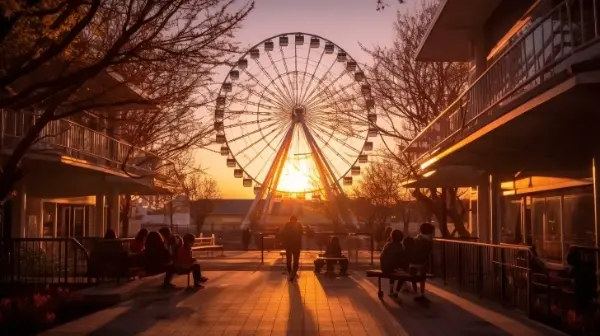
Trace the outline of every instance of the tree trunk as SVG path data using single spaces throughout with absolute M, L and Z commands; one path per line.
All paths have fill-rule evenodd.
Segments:
M 130 223 L 129 213 L 131 208 L 131 195 L 124 195 L 123 197 L 123 201 L 121 205 L 120 214 L 120 220 L 121 224 L 122 232 L 121 236 L 125 237 L 129 237 Z

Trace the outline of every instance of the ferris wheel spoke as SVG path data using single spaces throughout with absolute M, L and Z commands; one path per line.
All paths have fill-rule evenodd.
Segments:
M 283 49 L 280 45 L 280 53 L 281 53 L 285 71 L 287 72 L 285 73 L 289 73 L 289 68 L 288 70 L 287 62 L 285 56 L 285 52 L 284 54 Z M 288 75 L 287 77 L 290 87 L 292 100 L 295 104 L 296 101 L 294 89 L 293 85 Z
M 305 91 L 304 89 L 304 85 L 302 85 L 302 89 L 300 91 L 300 103 L 304 104 L 303 103 L 305 99 L 305 96 L 313 81 L 313 80 L 318 82 L 320 85 L 320 79 L 319 79 L 315 77 L 317 70 L 318 70 L 324 55 L 325 55 L 325 49 L 323 49 L 323 50 L 316 65 L 310 78 L 311 79 L 308 83 Z M 306 74 L 308 66 L 309 57 L 307 57 L 304 74 L 305 73 Z M 309 56 L 310 54 L 310 49 L 312 48 L 309 48 Z M 303 76 L 304 80 L 305 76 Z
M 253 75 L 248 70 L 244 69 L 244 72 L 254 80 L 257 84 L 263 88 L 263 93 L 259 96 L 261 97 L 263 96 L 265 92 L 269 93 L 274 100 L 282 106 L 285 106 L 285 99 L 283 99 L 283 101 L 281 96 L 273 92 Z M 260 63 L 255 59 L 255 61 L 259 66 L 259 67 L 266 75 L 270 77 L 266 72 Z
M 266 141 L 266 138 L 274 133 L 278 131 L 278 130 L 279 129 L 276 128 L 272 129 L 266 134 L 256 140 L 240 150 L 236 154 L 236 155 L 240 155 L 250 148 L 254 147 L 256 145 L 261 141 Z M 286 129 L 286 127 L 282 127 L 276 135 L 269 142 L 274 140 L 277 136 L 282 134 Z M 259 155 L 269 146 L 265 146 L 258 154 Z
M 321 98 L 324 94 L 328 94 L 325 92 L 331 91 L 331 90 L 340 78 L 342 78 L 346 72 L 344 72 L 341 74 L 334 80 L 330 83 L 328 83 L 324 91 L 318 92 L 317 92 L 308 98 L 307 97 L 307 102 L 304 104 L 307 106 L 314 104 L 314 102 Z M 340 92 L 340 90 L 344 90 L 351 86 L 355 84 L 352 80 L 349 83 L 344 86 L 339 90 L 333 91 L 333 92 L 329 97 L 329 98 L 333 98 L 336 94 Z
M 314 49 L 309 47 L 306 59 L 304 71 L 302 76 L 302 80 L 298 96 L 301 97 L 303 92 L 305 80 L 306 80 L 306 76 L 308 68 L 308 64 L 310 59 L 311 50 Z M 298 103 L 300 103 L 301 100 L 300 99 Z
M 298 66 L 297 49 L 297 45 L 295 42 L 294 47 L 294 59 L 295 69 L 294 73 L 295 79 L 295 85 L 294 89 L 295 97 L 294 101 L 295 105 L 298 105 L 299 103 L 298 99 L 299 97 L 298 77 Z M 309 46 L 309 52 L 311 48 Z
M 250 132 L 234 138 L 228 141 L 228 143 L 231 143 L 245 138 L 250 135 L 255 134 L 261 131 L 262 130 L 266 130 L 274 126 L 278 126 L 278 124 L 282 124 L 283 122 L 280 120 L 278 120 L 268 125 L 267 127 L 263 128 L 259 128 Z
M 224 125 L 223 128 L 226 129 L 232 128 L 245 126 L 248 125 L 257 124 L 257 125 L 262 123 L 274 120 L 278 120 L 280 118 L 274 117 L 269 117 L 269 118 L 254 120 L 244 122 L 233 124 L 228 125 Z
M 279 70 L 270 52 L 266 51 L 267 55 L 273 67 L 277 74 L 277 78 L 278 78 L 281 85 L 286 92 L 287 94 L 287 98 L 288 98 L 290 102 L 294 100 L 292 94 L 284 82 L 282 78 L 282 75 Z M 277 85 L 273 79 L 272 82 L 275 86 L 277 86 L 279 90 L 282 90 Z M 283 62 L 285 62 L 285 59 L 283 59 Z
M 331 134 L 331 136 L 334 140 L 342 145 L 347 148 L 358 154 L 362 153 L 361 152 L 361 150 L 357 149 L 354 147 L 348 144 L 348 142 L 341 139 L 339 139 Z M 318 130 L 324 133 L 326 133 L 326 131 L 319 125 L 318 124 L 309 122 L 309 123 L 313 128 Z
M 323 75 L 321 75 L 317 82 L 320 84 L 325 84 L 325 79 L 329 74 L 338 60 L 334 57 L 333 61 L 327 70 Z M 319 87 L 319 85 L 315 85 L 312 90 L 305 96 L 303 96 L 302 100 L 302 104 L 306 106 L 305 101 L 314 94 L 314 93 Z M 308 89 L 311 87 L 312 81 L 311 81 L 308 86 L 306 91 L 308 92 Z
M 270 83 L 273 83 L 276 91 L 278 91 L 279 95 L 278 96 L 283 106 L 289 105 L 289 101 L 290 99 L 289 95 L 282 91 L 280 87 L 275 83 L 275 81 L 262 65 L 256 58 L 255 62 L 259 67 L 263 73 L 270 81 Z
M 320 139 L 324 145 L 332 151 L 337 156 L 348 165 L 352 167 L 352 163 L 347 160 L 345 156 L 342 155 L 333 148 L 329 143 L 329 142 L 324 140 L 318 133 L 314 132 L 310 133 L 313 134 L 318 138 L 316 139 Z
M 260 173 L 267 167 L 269 163 L 273 164 L 272 160 L 273 161 L 277 153 L 277 151 L 272 151 L 271 153 L 263 163 L 259 171 L 256 175 L 256 177 L 260 176 Z M 246 165 L 242 167 L 245 170 L 259 157 L 265 149 L 269 147 L 270 146 L 264 146 L 261 150 L 256 156 L 249 160 L 249 161 Z M 288 130 L 290 128 L 286 127 L 282 127 L 280 131 L 279 135 L 276 135 L 271 141 L 271 142 L 278 136 L 282 133 Z M 280 138 L 275 148 L 279 148 L 283 143 L 285 136 Z
M 282 107 L 278 107 L 261 103 L 254 102 L 250 100 L 243 100 L 239 99 L 235 98 L 237 99 L 232 99 L 232 102 L 243 103 L 241 104 L 246 104 L 258 107 L 259 109 L 262 107 L 266 108 L 270 110 L 275 110 L 273 111 L 268 113 L 272 113 L 275 111 L 280 111 Z M 265 112 L 253 112 L 256 113 L 267 113 Z
M 276 106 L 279 102 L 275 101 L 272 99 L 268 97 L 264 97 L 264 94 L 258 92 L 252 88 L 246 85 L 246 87 L 240 84 L 236 86 L 238 86 L 249 93 L 251 94 L 246 97 L 240 98 L 237 96 L 233 96 L 229 99 L 232 101 L 243 102 L 250 101 L 251 96 L 255 96 L 259 99 L 264 100 L 270 103 L 276 105 L 271 105 L 261 104 L 264 106 L 269 106 L 269 108 L 281 109 L 281 106 Z

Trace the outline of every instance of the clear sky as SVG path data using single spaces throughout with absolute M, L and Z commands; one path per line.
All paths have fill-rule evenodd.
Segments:
M 382 11 L 376 11 L 376 0 L 256 0 L 256 6 L 245 22 L 242 29 L 236 35 L 236 40 L 240 42 L 241 46 L 252 46 L 272 36 L 285 33 L 298 32 L 318 35 L 333 42 L 348 53 L 355 60 L 360 63 L 370 63 L 370 57 L 359 47 L 359 42 L 367 47 L 378 45 L 389 45 L 393 39 L 393 24 L 395 20 L 397 10 L 403 11 L 410 10 L 418 1 L 412 3 L 400 5 L 396 0 L 387 0 L 390 6 Z M 203 150 L 198 153 L 198 158 L 202 166 L 212 178 L 216 179 L 219 184 L 223 198 L 253 198 L 252 188 L 243 188 L 241 179 L 234 178 L 232 169 L 226 167 L 226 158 L 218 154 Z M 212 150 L 218 150 L 219 146 L 213 145 Z M 294 36 L 290 36 L 291 43 Z

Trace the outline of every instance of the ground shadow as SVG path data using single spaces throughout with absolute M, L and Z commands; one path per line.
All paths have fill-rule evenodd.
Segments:
M 288 282 L 289 304 L 289 314 L 286 335 L 291 336 L 315 334 L 318 332 L 318 323 L 309 311 L 305 307 L 304 298 L 306 294 L 303 295 L 301 287 L 306 285 L 306 280 L 301 280 L 298 282 Z
M 426 293 L 429 303 L 418 302 L 414 300 L 415 295 L 412 291 L 400 294 L 398 299 L 393 299 L 387 296 L 389 289 L 387 281 L 382 280 L 382 288 L 386 295 L 380 302 L 376 297 L 377 285 L 376 280 L 366 279 L 374 285 L 372 294 L 365 289 L 355 277 L 347 280 L 357 283 L 358 291 L 357 295 L 369 296 L 374 304 L 383 307 L 389 314 L 409 335 L 414 334 L 441 335 L 445 336 L 456 335 L 510 335 L 489 322 L 478 317 L 456 305 L 429 292 Z

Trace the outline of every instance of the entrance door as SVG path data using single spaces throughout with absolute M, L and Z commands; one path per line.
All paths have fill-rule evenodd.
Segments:
M 73 227 L 71 232 L 71 236 L 74 237 L 84 237 L 85 235 L 85 207 L 83 206 L 78 206 L 73 208 Z

